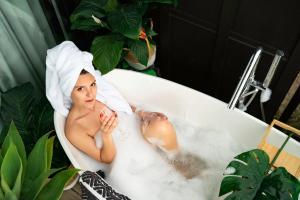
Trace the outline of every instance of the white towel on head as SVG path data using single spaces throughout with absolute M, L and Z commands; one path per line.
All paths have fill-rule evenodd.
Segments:
M 97 90 L 96 99 L 107 105 L 107 106 L 116 111 L 124 112 L 129 114 L 133 113 L 128 103 L 116 89 L 103 78 L 98 70 L 94 70 L 92 62 L 93 58 L 92 54 L 79 50 L 77 46 L 73 42 L 69 41 L 65 41 L 51 49 L 47 50 L 46 67 L 46 95 L 51 104 L 54 109 L 63 115 L 67 116 L 72 103 L 71 98 L 71 93 L 76 83 L 80 73 L 83 69 L 87 71 L 95 77 L 97 85 Z

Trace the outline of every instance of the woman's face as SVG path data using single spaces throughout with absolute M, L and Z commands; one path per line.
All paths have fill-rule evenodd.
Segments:
M 96 101 L 96 94 L 97 90 L 96 81 L 94 77 L 94 76 L 89 73 L 85 73 L 87 74 L 81 74 L 78 79 L 72 91 L 71 96 L 71 97 L 73 104 L 79 107 L 90 108 L 88 109 L 93 109 Z

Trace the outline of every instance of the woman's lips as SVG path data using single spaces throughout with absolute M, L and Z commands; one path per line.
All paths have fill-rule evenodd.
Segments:
M 84 101 L 86 102 L 93 102 L 95 100 L 93 99 L 89 100 Z

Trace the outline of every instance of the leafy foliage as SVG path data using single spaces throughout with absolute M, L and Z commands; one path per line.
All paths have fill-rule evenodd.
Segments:
M 108 14 L 108 22 L 109 24 L 112 28 L 113 32 L 120 33 L 126 37 L 131 38 L 129 39 L 134 39 L 138 40 L 139 36 L 142 26 L 142 17 L 139 13 L 138 7 L 134 6 L 125 6 L 118 9 L 117 9 Z
M 236 199 L 251 200 L 255 199 L 264 200 L 271 200 L 275 199 L 286 200 L 297 200 L 300 190 L 300 183 L 297 179 L 287 172 L 284 168 L 280 167 L 269 173 L 269 157 L 263 150 L 255 149 L 236 156 L 234 160 L 229 163 L 226 170 L 225 176 L 222 181 L 219 196 L 232 192 L 224 200 L 232 200 Z
M 71 29 L 76 29 L 88 31 L 98 31 L 99 36 L 95 38 L 90 49 L 94 56 L 94 65 L 104 74 L 115 68 L 123 59 L 123 57 L 127 54 L 122 52 L 124 49 L 134 51 L 133 55 L 135 55 L 138 61 L 143 64 L 148 63 L 149 55 L 149 49 L 145 49 L 146 41 L 150 41 L 153 45 L 152 36 L 156 35 L 152 28 L 151 24 L 142 22 L 147 21 L 144 16 L 152 4 L 170 4 L 177 5 L 179 0 L 130 0 L 126 1 L 116 0 L 82 0 L 74 11 L 70 17 L 70 20 L 72 25 Z M 117 34 L 119 39 L 118 41 L 113 41 Z M 108 31 L 99 31 L 104 29 Z
M 148 51 L 147 44 L 145 42 L 138 40 L 134 40 L 129 42 L 129 50 L 130 48 L 132 52 L 135 57 L 139 60 L 141 64 L 146 65 L 147 65 L 148 61 Z
M 12 120 L 13 120 L 22 136 L 24 141 L 27 145 L 27 151 L 33 147 L 29 145 L 35 144 L 32 142 L 34 136 L 30 134 L 34 127 L 34 123 L 30 123 L 33 121 L 33 117 L 32 113 L 34 108 L 33 87 L 29 82 L 24 84 L 16 87 L 3 93 L 1 96 L 1 116 L 5 125 L 9 125 Z
M 117 65 L 120 59 L 124 42 L 123 41 L 119 39 L 118 35 L 109 35 L 105 36 L 100 36 L 95 38 L 92 45 L 91 51 L 95 57 L 93 61 L 95 65 L 100 67 L 101 68 L 101 72 L 104 74 L 112 70 L 113 66 Z
M 30 199 L 33 200 L 37 199 L 50 200 L 58 200 L 62 193 L 65 184 L 76 174 L 78 170 L 72 169 L 64 170 L 58 173 L 49 181 L 47 177 L 61 169 L 51 169 L 52 154 L 54 137 L 49 138 L 49 133 L 42 136 L 34 146 L 27 159 L 27 157 L 24 144 L 20 135 L 13 121 L 10 125 L 9 129 L 2 146 L 0 160 L 1 185 L 0 190 L 0 199 L 15 199 L 26 200 Z
M 47 100 L 45 96 L 41 97 L 38 101 L 34 97 L 34 91 L 33 87 L 30 83 L 26 83 L 11 89 L 5 92 L 1 96 L 1 116 L 4 123 L 4 127 L 0 136 L 0 143 L 1 145 L 8 131 L 9 124 L 13 120 L 24 142 L 26 151 L 28 153 L 31 151 L 34 145 L 38 140 L 42 136 L 46 133 L 54 130 L 53 117 L 53 110 L 50 104 Z M 54 149 L 56 159 L 53 165 L 57 167 L 62 166 L 68 165 L 69 161 L 67 157 L 64 153 L 62 149 L 57 140 L 55 140 Z

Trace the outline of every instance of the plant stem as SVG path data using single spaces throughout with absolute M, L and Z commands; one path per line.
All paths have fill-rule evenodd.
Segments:
M 268 173 L 272 166 L 273 166 L 279 155 L 282 151 L 283 149 L 286 145 L 289 140 L 294 133 L 292 131 L 285 140 L 284 142 L 276 153 L 276 154 L 272 160 L 267 171 L 265 172 Z

